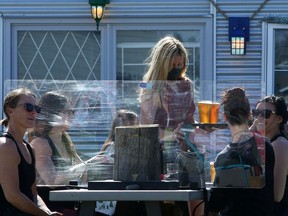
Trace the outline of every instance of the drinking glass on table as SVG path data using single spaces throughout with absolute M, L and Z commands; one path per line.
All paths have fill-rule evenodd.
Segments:
M 167 171 L 166 178 L 168 180 L 178 180 L 178 162 L 173 162 L 169 163 L 166 163 L 166 173 Z

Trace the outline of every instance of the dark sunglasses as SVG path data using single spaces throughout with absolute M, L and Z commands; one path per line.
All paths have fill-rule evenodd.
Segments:
M 253 117 L 257 118 L 259 115 L 260 115 L 266 119 L 270 118 L 270 117 L 272 113 L 275 114 L 275 111 L 269 110 L 264 110 L 252 109 L 252 113 Z
M 41 107 L 37 105 L 34 105 L 30 103 L 26 103 L 22 104 L 17 104 L 20 105 L 24 105 L 25 110 L 28 112 L 33 112 L 34 109 L 35 111 L 35 112 L 39 114 L 41 111 Z

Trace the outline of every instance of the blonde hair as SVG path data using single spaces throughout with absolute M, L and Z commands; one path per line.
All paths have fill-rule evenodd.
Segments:
M 188 52 L 184 46 L 179 40 L 172 36 L 168 35 L 158 41 L 152 49 L 151 48 L 150 54 L 146 60 L 147 65 L 148 63 L 148 68 L 147 72 L 143 75 L 143 82 L 148 83 L 152 81 L 152 89 L 146 88 L 140 89 L 139 100 L 141 103 L 147 99 L 151 99 L 151 94 L 153 98 L 153 103 L 160 105 L 161 103 L 160 99 L 159 92 L 163 87 L 164 83 L 167 79 L 168 74 L 173 67 L 173 64 L 175 56 L 179 56 L 183 57 L 184 62 L 184 66 L 181 72 L 180 77 L 183 79 L 190 79 L 186 76 L 186 72 L 189 62 L 188 56 Z

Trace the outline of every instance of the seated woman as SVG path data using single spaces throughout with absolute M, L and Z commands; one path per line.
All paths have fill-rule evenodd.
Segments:
M 115 137 L 115 128 L 119 126 L 126 126 L 139 125 L 139 119 L 138 115 L 134 112 L 125 109 L 121 109 L 117 111 L 113 121 L 112 124 L 110 132 L 102 147 L 100 151 L 100 154 L 95 157 L 91 161 L 91 163 L 95 162 L 102 163 L 113 163 L 114 165 L 114 159 Z M 95 215 L 112 215 L 115 213 L 116 207 L 116 201 L 97 201 L 96 204 Z M 120 208 L 121 209 L 117 211 L 120 211 L 126 207 L 125 203 L 123 202 L 119 205 L 118 203 L 118 209 Z M 127 214 L 127 209 L 125 211 Z
M 118 110 L 113 121 L 110 132 L 102 147 L 100 151 L 110 158 L 112 158 L 112 163 L 113 161 L 114 150 L 115 134 L 115 128 L 119 126 L 126 126 L 139 125 L 139 119 L 138 115 L 134 112 L 125 109 L 122 109 Z
M 243 215 L 248 216 L 252 215 L 273 216 L 273 182 L 274 152 L 272 146 L 268 139 L 256 133 L 250 132 L 248 122 L 250 118 L 250 105 L 244 90 L 240 88 L 233 88 L 226 91 L 222 99 L 222 103 L 224 111 L 224 118 L 230 129 L 232 136 L 232 142 L 227 145 L 217 156 L 214 163 L 216 171 L 216 175 L 214 185 L 222 188 L 212 188 L 210 192 L 209 207 L 210 212 L 218 213 L 216 215 L 235 216 Z M 265 147 L 265 154 L 261 156 L 261 152 Z M 265 179 L 263 179 L 265 173 Z M 265 185 L 263 181 L 265 180 Z
M 29 132 L 28 136 L 32 145 L 36 152 L 36 166 L 38 174 L 38 184 L 55 185 L 65 185 L 69 183 L 69 180 L 73 180 L 81 175 L 83 171 L 83 169 L 75 173 L 68 173 L 67 170 L 73 165 L 82 163 L 81 159 L 77 153 L 71 140 L 67 132 L 66 132 L 69 128 L 73 114 L 71 103 L 67 97 L 61 94 L 54 92 L 48 92 L 43 95 L 39 101 L 39 106 L 42 107 L 42 113 L 37 118 L 33 130 Z

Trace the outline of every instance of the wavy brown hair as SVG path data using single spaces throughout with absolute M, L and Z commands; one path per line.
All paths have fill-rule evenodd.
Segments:
M 250 104 L 245 92 L 246 91 L 242 88 L 237 87 L 230 89 L 229 89 L 225 91 L 222 97 L 222 101 L 221 105 L 223 105 L 224 113 L 225 114 L 227 119 L 230 123 L 232 125 L 239 125 L 248 123 L 250 112 Z

